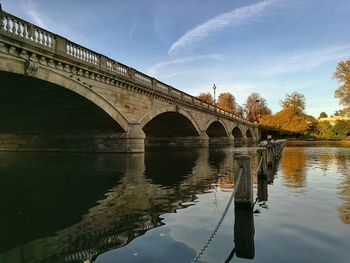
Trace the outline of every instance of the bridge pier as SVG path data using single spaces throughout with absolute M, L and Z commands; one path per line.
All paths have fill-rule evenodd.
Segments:
M 131 152 L 129 153 L 138 152 L 144 152 L 145 146 L 145 134 L 139 124 L 133 124 L 129 125 L 128 131 L 125 135 L 125 143 L 124 147 L 123 152 Z
M 0 92 L 0 111 L 7 113 L 2 116 L 0 128 L 0 150 L 19 151 L 64 151 L 97 152 L 144 152 L 146 146 L 159 146 L 204 147 L 233 145 L 234 138 L 246 138 L 257 139 L 259 126 L 233 114 L 198 99 L 130 67 L 37 26 L 6 12 L 0 8 Z
M 145 147 L 158 147 L 162 146 L 171 147 L 209 147 L 209 137 L 205 134 L 201 134 L 201 136 L 197 136 L 169 137 L 147 137 L 146 135 L 145 143 Z

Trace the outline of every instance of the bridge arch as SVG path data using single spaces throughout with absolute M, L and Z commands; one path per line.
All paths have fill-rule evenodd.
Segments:
M 226 125 L 225 122 L 224 122 L 216 117 L 213 117 L 206 123 L 205 130 L 209 137 L 227 137 L 229 133 Z
M 55 71 L 43 67 L 39 67 L 35 75 L 33 78 L 48 82 L 71 91 L 83 97 L 91 102 L 97 106 L 110 116 L 123 130 L 124 132 L 128 131 L 129 124 L 127 120 L 122 113 L 117 110 L 114 106 L 98 94 L 91 89 L 86 85 L 72 78 L 62 75 Z M 7 72 L 13 74 L 17 74 L 24 75 L 24 72 L 19 72 L 18 69 L 15 65 L 11 65 L 11 60 L 10 63 L 0 63 L 0 72 Z
M 232 134 L 235 139 L 239 138 L 243 138 L 243 133 L 239 125 L 238 125 L 234 127 L 232 131 Z
M 185 110 L 172 105 L 167 105 L 165 106 L 159 107 L 147 113 L 139 120 L 141 128 L 143 128 L 153 120 L 159 116 L 166 113 L 176 113 L 180 115 L 189 121 L 192 125 L 196 132 L 197 136 L 201 135 L 200 134 L 200 129 L 198 124 L 192 116 L 192 115 Z
M 246 133 L 246 137 L 249 139 L 252 139 L 253 137 L 252 133 L 251 133 L 250 129 L 247 129 Z

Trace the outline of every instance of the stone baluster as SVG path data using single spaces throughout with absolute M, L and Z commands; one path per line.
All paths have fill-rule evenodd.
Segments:
M 14 20 L 13 30 L 14 34 L 19 35 L 19 25 L 18 21 L 14 19 L 13 22 Z
M 6 30 L 6 31 L 11 33 L 11 29 L 12 19 L 8 17 L 7 21 Z
M 3 21 L 3 13 L 1 3 L 0 4 L 0 30 L 3 30 L 4 26 Z

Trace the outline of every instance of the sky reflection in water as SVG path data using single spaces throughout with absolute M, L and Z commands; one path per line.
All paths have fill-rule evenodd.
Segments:
M 0 176 L 2 211 L 0 219 L 0 262 L 37 262 L 50 259 L 50 262 L 82 262 L 83 257 L 99 262 L 190 262 L 202 246 L 216 225 L 229 199 L 232 189 L 233 149 L 208 149 L 156 151 L 133 155 L 10 153 L 0 153 Z M 254 258 L 250 262 L 349 262 L 350 234 L 350 148 L 314 147 L 286 147 L 275 176 L 270 175 L 264 182 L 255 178 L 255 192 L 259 191 L 259 203 L 255 206 L 254 223 L 255 227 Z M 202 262 L 224 262 L 234 246 L 234 213 L 232 208 L 216 237 L 202 258 Z M 235 257 L 231 262 L 244 262 L 248 260 Z M 240 149 L 248 152 L 253 153 L 248 149 Z M 253 159 L 253 168 L 257 163 Z

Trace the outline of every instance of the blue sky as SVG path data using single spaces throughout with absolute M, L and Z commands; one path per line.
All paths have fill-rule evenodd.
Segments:
M 306 98 L 306 112 L 317 117 L 322 110 L 331 115 L 340 107 L 334 96 L 334 91 L 337 85 L 332 76 L 338 62 L 350 58 L 350 0 L 344 0 L 221 0 L 94 0 L 62 0 L 58 1 L 44 0 L 0 0 L 4 10 L 25 19 L 87 47 L 157 78 L 164 82 L 193 95 L 212 90 L 213 82 L 217 87 L 217 92 L 232 92 L 241 105 L 251 92 L 258 92 L 266 99 L 270 108 L 275 112 L 280 109 L 279 102 L 288 93 L 295 91 L 303 93 Z

